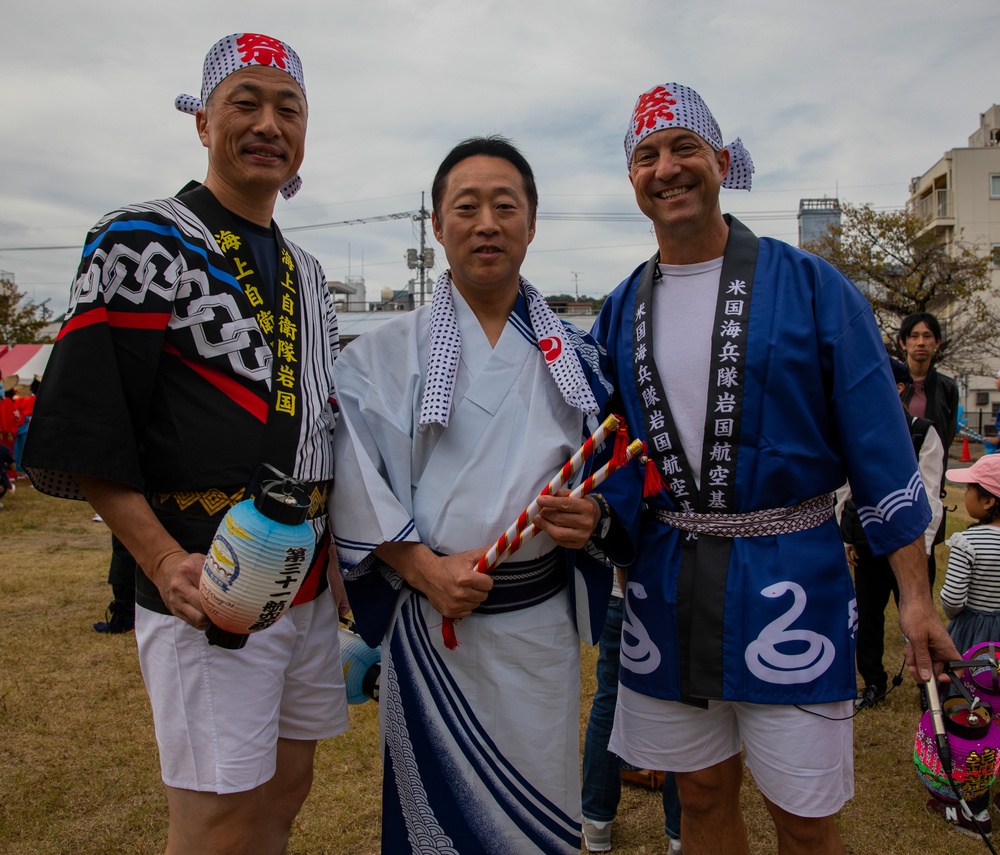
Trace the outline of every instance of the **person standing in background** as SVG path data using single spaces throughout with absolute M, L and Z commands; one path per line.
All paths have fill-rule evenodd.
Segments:
M 949 450 L 956 434 L 959 405 L 958 387 L 953 379 L 937 371 L 935 366 L 936 356 L 942 344 L 941 326 L 936 316 L 928 312 L 917 312 L 906 317 L 900 327 L 897 340 L 912 378 L 911 386 L 904 394 L 903 401 L 911 416 L 930 419 L 943 445 L 942 471 L 947 468 Z M 945 541 L 946 510 L 942 515 L 934 541 L 935 546 Z M 933 548 L 928 558 L 928 573 L 932 588 L 936 575 L 936 558 Z M 940 498 L 945 498 L 945 484 L 943 476 L 938 489 Z
M 664 828 L 670 853 L 681 853 L 680 830 L 680 805 L 674 773 L 668 771 L 636 770 L 633 778 L 632 767 L 625 768 L 620 758 L 608 750 L 617 699 L 623 612 L 622 601 L 625 584 L 624 573 L 617 568 L 606 620 L 600 640 L 596 672 L 596 688 L 585 733 L 582 780 L 582 799 L 584 842 L 588 852 L 606 852 L 612 849 L 612 829 L 620 801 L 622 780 L 627 779 L 651 789 L 661 789 L 664 814 Z
M 984 450 L 988 453 L 995 453 L 1000 447 L 1000 407 L 998 407 L 995 419 L 995 430 L 996 432 L 994 437 L 984 437 Z M 998 371 L 995 377 L 995 388 L 1000 393 L 1000 371 Z

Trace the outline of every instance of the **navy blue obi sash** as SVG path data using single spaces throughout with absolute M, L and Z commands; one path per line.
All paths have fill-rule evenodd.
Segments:
M 507 561 L 490 574 L 494 580 L 494 586 L 483 603 L 473 610 L 473 614 L 495 615 L 524 609 L 543 602 L 559 593 L 567 584 L 567 572 L 564 549 L 556 549 L 538 558 L 522 562 Z M 425 598 L 424 593 L 410 586 L 404 586 Z
M 485 601 L 472 612 L 475 614 L 499 614 L 518 610 L 539 604 L 555 595 L 567 585 L 567 573 L 564 549 L 556 549 L 533 560 L 519 562 L 506 561 L 491 574 L 494 580 L 494 586 Z

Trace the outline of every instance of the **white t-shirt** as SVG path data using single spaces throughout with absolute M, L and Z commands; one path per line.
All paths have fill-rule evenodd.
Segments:
M 710 261 L 687 265 L 659 264 L 660 278 L 653 280 L 652 309 L 654 333 L 653 354 L 682 446 L 693 471 L 696 484 L 700 488 L 700 473 L 709 385 L 713 327 L 723 260 L 721 256 Z

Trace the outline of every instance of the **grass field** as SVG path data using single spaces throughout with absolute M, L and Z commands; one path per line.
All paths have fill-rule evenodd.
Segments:
M 111 542 L 105 525 L 91 521 L 90 506 L 41 496 L 23 481 L 0 515 L 0 853 L 6 855 L 100 855 L 160 852 L 165 844 L 166 815 L 148 704 L 139 672 L 133 634 L 106 637 L 92 631 L 91 624 L 102 617 L 111 592 L 105 582 Z M 916 687 L 908 679 L 880 706 L 855 719 L 856 795 L 841 814 L 840 825 L 849 853 L 961 855 L 986 851 L 982 843 L 951 832 L 924 811 L 925 791 L 913 771 L 912 748 L 919 712 Z M 375 704 L 352 706 L 350 733 L 320 745 L 313 791 L 296 824 L 288 851 L 293 855 L 371 855 L 378 852 L 380 772 Z M 624 855 L 665 852 L 659 795 L 626 786 L 615 829 L 615 852 Z M 754 853 L 775 853 L 774 836 L 762 802 L 748 777 L 742 796 Z M 892 605 L 887 616 L 887 670 L 898 668 L 902 651 Z M 582 714 L 585 721 L 591 695 L 596 650 L 584 649 Z M 960 509 L 950 517 L 950 527 L 961 530 L 968 524 L 957 489 L 947 503 Z M 939 585 L 946 566 L 939 560 Z

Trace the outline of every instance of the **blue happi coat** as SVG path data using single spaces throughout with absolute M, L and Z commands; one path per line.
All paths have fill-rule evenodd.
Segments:
M 631 689 L 660 699 L 720 699 L 766 703 L 820 703 L 855 697 L 854 638 L 857 602 L 835 519 L 805 530 L 752 537 L 693 536 L 656 519 L 654 508 L 733 514 L 791 506 L 833 491 L 849 478 L 869 542 L 876 553 L 892 551 L 921 537 L 930 516 L 903 413 L 870 305 L 856 287 L 822 259 L 773 239 L 758 239 L 736 220 L 730 226 L 716 316 L 700 492 L 684 474 L 685 458 L 674 432 L 652 358 L 650 273 L 643 264 L 607 298 L 593 334 L 608 349 L 620 402 L 633 434 L 646 439 L 670 489 L 643 503 L 632 472 L 608 483 L 604 492 L 636 540 L 638 560 L 628 570 L 620 680 Z M 717 458 L 729 461 L 715 472 Z

